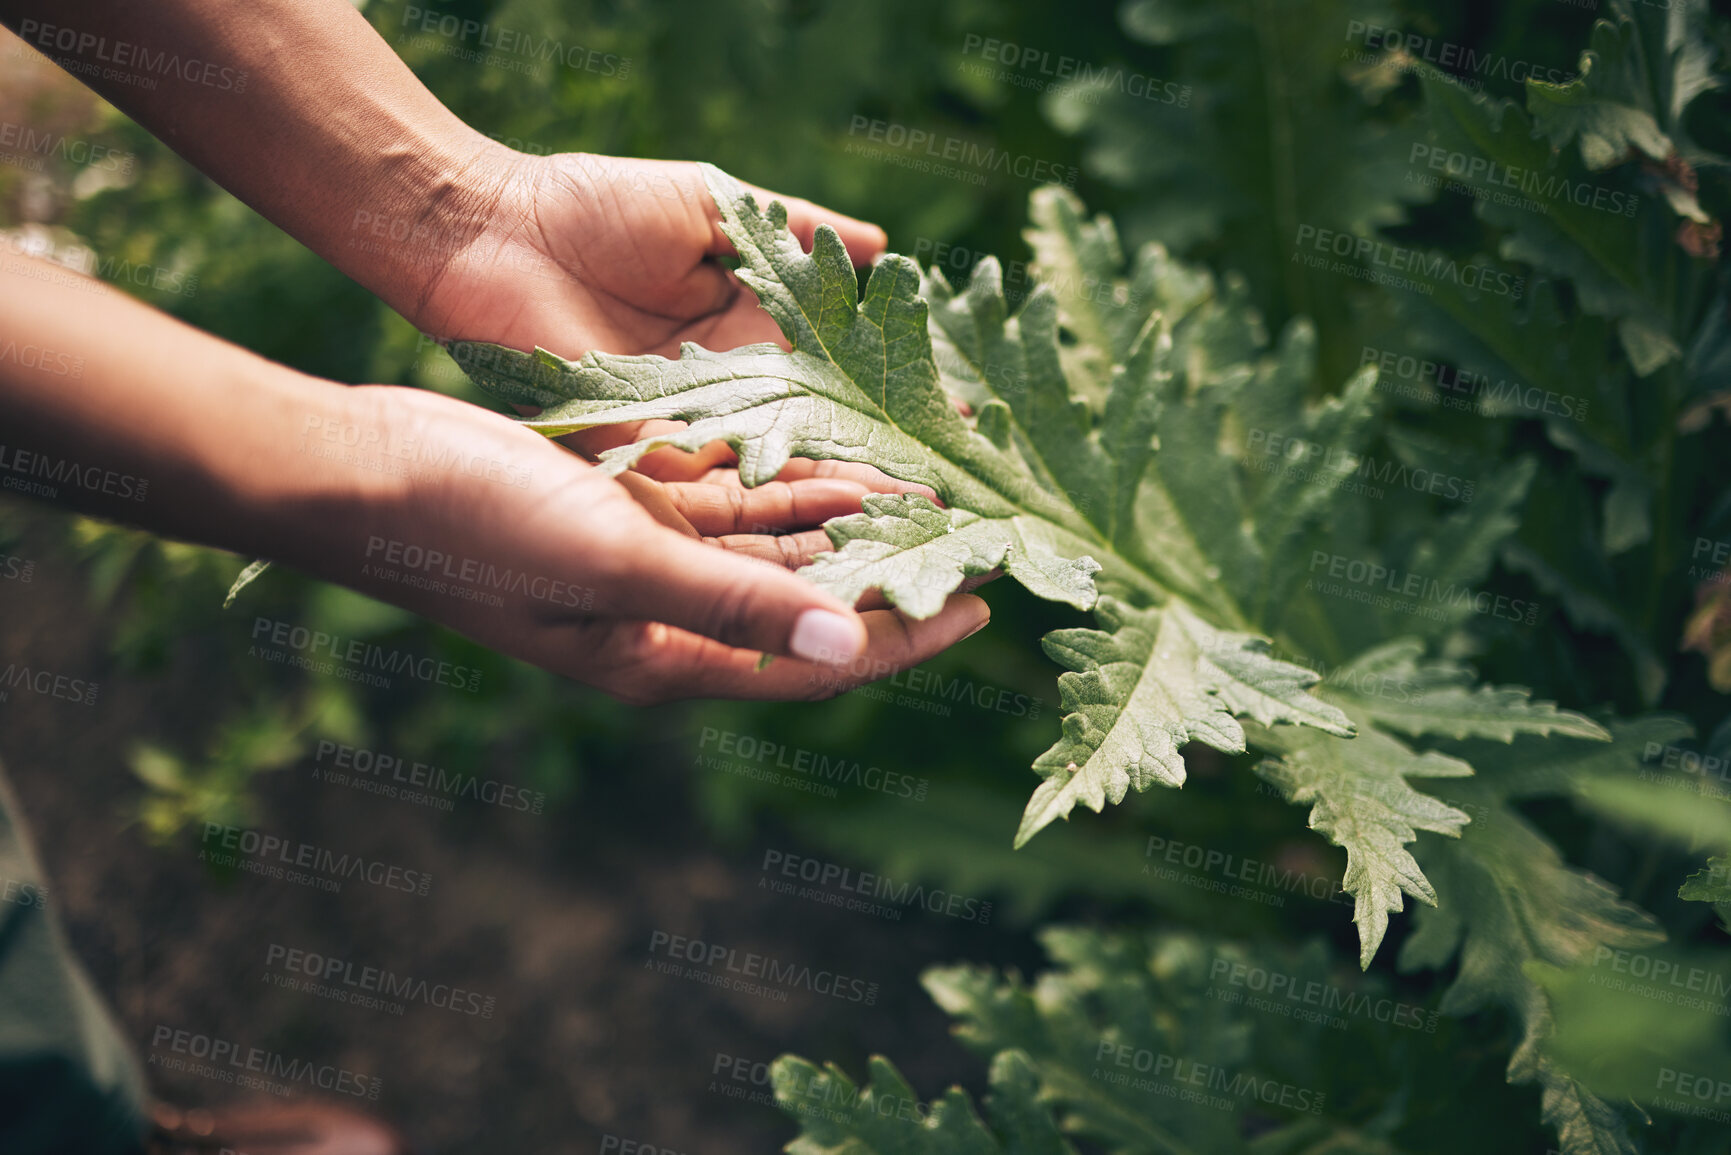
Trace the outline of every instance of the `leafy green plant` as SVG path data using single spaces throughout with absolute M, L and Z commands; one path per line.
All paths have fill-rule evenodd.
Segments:
M 1195 1153 L 1333 1151 L 1368 1155 L 1396 1150 L 1387 1140 L 1399 1113 L 1386 1109 L 1401 1091 L 1388 1086 L 1384 1101 L 1336 1103 L 1313 1083 L 1318 1058 L 1355 1065 L 1367 1075 L 1401 1048 L 1395 1038 L 1364 1028 L 1371 1008 L 1388 1002 L 1387 993 L 1375 979 L 1341 987 L 1319 943 L 1268 958 L 1229 941 L 1178 933 L 1143 935 L 1054 926 L 1040 936 L 1059 968 L 1028 984 L 1019 975 L 968 966 L 932 968 L 922 978 L 929 995 L 956 1020 L 955 1031 L 966 1045 L 991 1061 L 985 1120 L 959 1088 L 927 1106 L 887 1060 L 874 1059 L 869 1084 L 859 1088 L 836 1066 L 821 1068 L 797 1058 L 781 1058 L 772 1071 L 778 1102 L 805 1123 L 805 1133 L 787 1149 L 793 1155 L 850 1150 L 893 1152 L 1073 1152 L 1076 1138 L 1108 1150 Z M 1231 979 L 1272 963 L 1295 981 L 1327 988 L 1340 1013 L 1302 1025 L 1257 1013 L 1235 999 Z M 1402 1006 L 1401 1033 L 1430 1039 L 1438 1028 L 1435 1016 Z M 1243 1132 L 1248 1119 L 1264 1132 L 1251 1141 Z M 1351 1021 L 1350 1034 L 1334 1027 Z
M 854 321 L 855 283 L 829 256 L 801 266 L 773 228 L 760 228 L 766 301 L 823 299 L 795 353 L 692 354 L 686 372 L 766 371 L 808 422 L 839 403 L 862 432 L 904 422 L 890 402 L 930 401 L 902 462 L 945 481 L 943 507 L 890 501 L 831 529 L 843 549 L 812 573 L 845 592 L 880 584 L 921 613 L 960 575 L 999 565 L 1051 602 L 998 586 L 995 625 L 932 667 L 1035 692 L 1048 678 L 1030 638 L 1050 630 L 1066 721 L 983 714 L 886 726 L 896 707 L 857 694 L 823 706 L 704 704 L 703 718 L 783 739 L 886 750 L 932 773 L 928 804 L 821 806 L 725 775 L 693 776 L 714 824 L 738 832 L 772 804 L 805 841 L 963 892 L 999 897 L 1008 922 L 1076 914 L 1209 927 L 1210 937 L 1075 932 L 1037 981 L 948 967 L 945 1000 L 992 1062 L 985 1120 L 955 1091 L 929 1109 L 878 1060 L 864 1099 L 841 1072 L 784 1062 L 799 1151 L 1118 1150 L 1719 1152 L 1723 1128 L 1653 1107 L 1653 1064 L 1722 1071 L 1724 1030 L 1714 1018 L 1594 985 L 1620 951 L 1724 971 L 1724 802 L 1705 781 L 1643 782 L 1688 733 L 1722 718 L 1731 639 L 1724 589 L 1692 556 L 1695 538 L 1729 541 L 1726 268 L 1713 231 L 1727 213 L 1724 23 L 1699 2 L 1607 3 L 1579 81 L 1468 93 L 1399 48 L 1346 57 L 1341 34 L 1356 20 L 1563 66 L 1593 17 L 1547 0 L 1476 6 L 1142 0 L 1118 9 L 1120 27 L 1064 6 L 726 0 L 649 6 L 458 0 L 462 14 L 515 27 L 583 28 L 582 41 L 633 59 L 632 80 L 477 68 L 403 33 L 402 5 L 368 4 L 367 15 L 457 113 L 490 134 L 552 148 L 712 159 L 750 179 L 877 220 L 916 254 L 940 238 L 1013 258 L 1021 210 L 1011 181 L 983 190 L 851 153 L 848 126 L 865 114 L 1080 165 L 1095 221 L 1057 191 L 1033 201 L 1032 271 L 1049 286 L 1022 304 L 1017 262 L 955 280 L 891 260 Z M 570 782 L 600 754 L 641 754 L 644 723 L 550 677 L 291 574 L 250 593 L 280 617 L 386 633 L 406 645 L 455 648 L 487 674 L 474 701 L 391 695 L 235 663 L 207 733 L 139 751 L 151 829 L 244 812 L 251 775 L 280 765 L 316 708 L 363 741 Z M 66 223 L 102 250 L 198 271 L 198 296 L 156 303 L 265 354 L 335 378 L 466 389 L 413 330 L 126 123 L 115 140 L 140 159 L 134 183 L 67 198 Z M 81 525 L 77 535 L 127 670 L 160 671 L 171 654 L 225 662 L 217 608 L 235 559 Z M 1339 912 L 1238 903 L 1145 874 L 1150 832 L 1328 873 L 1342 856 L 1269 799 L 1290 798 L 1347 857 L 1363 939 L 1299 963 L 1284 946 Z M 1324 1114 L 1293 1119 L 1263 1103 L 1189 1119 L 1157 1097 L 1116 1096 L 1045 1039 L 1111 1034 L 1243 1076 L 1326 1090 Z M 1444 1013 L 1436 1034 L 1331 1030 L 1198 1010 L 1195 956 L 1242 959 Z M 1306 224 L 1507 270 L 1528 282 L 1518 303 L 1439 287 L 1422 299 L 1293 262 L 1294 229 Z M 967 35 L 1001 38 L 1172 79 L 1191 99 L 1170 108 L 1082 82 L 1045 93 L 959 71 Z M 1490 179 L 1426 188 L 1416 144 L 1638 202 L 1627 218 L 1543 194 L 1544 213 L 1496 200 Z M 592 422 L 647 365 L 525 363 L 517 388 Z M 1313 588 L 1317 552 L 1473 595 L 1397 606 L 1350 601 Z M 1447 467 L 1478 482 L 1471 503 L 1359 490 L 1354 455 L 1377 471 Z M 1013 847 L 1030 785 L 1052 804 L 1128 801 Z M 693 412 L 750 455 L 783 429 L 750 427 L 782 400 L 744 412 Z M 1428 360 L 1436 371 L 1416 386 L 1356 368 L 1366 347 Z M 1250 444 L 1258 431 L 1328 450 L 1308 479 Z M 1572 401 L 1567 414 L 1492 395 L 1459 405 L 1461 379 Z M 1476 611 L 1481 592 L 1538 608 L 1539 626 Z M 1197 1051 L 1195 1023 L 1240 1049 Z M 1385 926 L 1407 896 L 1436 900 Z M 1040 746 L 1040 777 L 1015 773 Z M 1369 974 L 1351 973 L 1384 933 Z
M 785 219 L 712 170 L 711 183 L 745 280 L 780 325 L 791 347 L 755 346 L 719 354 L 687 345 L 678 360 L 593 354 L 579 362 L 494 348 L 454 350 L 484 388 L 543 411 L 526 423 L 548 434 L 661 417 L 687 425 L 603 454 L 604 468 L 623 470 L 652 448 L 728 442 L 748 485 L 770 480 L 793 455 L 861 461 L 936 490 L 942 506 L 917 497 L 880 498 L 828 527 L 835 549 L 804 572 L 847 598 L 875 588 L 910 614 L 931 614 L 966 577 L 998 569 L 1040 597 L 1094 611 L 1102 628 L 1057 630 L 1043 645 L 1062 666 L 1063 736 L 1034 766 L 1041 778 L 1015 837 L 1018 845 L 1079 803 L 1096 810 L 1153 786 L 1185 783 L 1184 746 L 1196 740 L 1227 754 L 1261 751 L 1255 771 L 1290 801 L 1310 806 L 1310 825 L 1344 850 L 1365 968 L 1409 895 L 1429 905 L 1399 955 L 1402 970 L 1459 968 L 1440 1005 L 1451 1014 L 1500 1007 L 1520 1028 L 1508 1078 L 1540 1086 L 1543 1113 L 1568 1151 L 1633 1150 L 1623 1114 L 1552 1053 L 1558 1013 L 1540 976 L 1664 939 L 1657 921 L 1566 860 L 1522 808 L 1548 797 L 1673 836 L 1688 825 L 1671 806 L 1627 804 L 1644 751 L 1688 736 L 1681 720 L 1593 718 L 1479 680 L 1449 653 L 1493 616 L 1533 626 L 1538 606 L 1484 591 L 1535 475 L 1532 459 L 1505 460 L 1472 503 L 1451 511 L 1398 487 L 1373 514 L 1352 477 L 1379 446 L 1402 446 L 1369 366 L 1314 403 L 1316 334 L 1297 317 L 1271 342 L 1243 290 L 1148 243 L 1126 265 L 1109 219 L 1089 219 L 1062 189 L 1035 194 L 1029 238 L 1044 285 L 1010 313 L 995 260 L 982 260 L 963 289 L 901 257 L 882 259 L 861 292 L 837 237 L 821 229 L 810 255 L 785 231 Z M 1317 469 L 1260 468 L 1253 447 L 1271 433 L 1331 450 Z M 1002 1057 L 993 1067 L 1001 1103 L 1051 1075 L 1049 1061 Z M 1366 596 L 1353 573 L 1370 573 L 1404 597 Z M 963 1150 L 974 1144 L 934 1112 L 930 1130 Z M 1639 359 L 1647 348 L 1638 319 L 1623 346 Z M 1704 837 L 1725 846 L 1731 833 L 1721 822 Z M 810 1150 L 829 1149 L 808 1121 Z M 1447 792 L 1413 783 L 1450 779 Z

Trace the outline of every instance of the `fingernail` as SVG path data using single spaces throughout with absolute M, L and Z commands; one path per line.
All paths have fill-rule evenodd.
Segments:
M 810 608 L 797 619 L 788 647 L 797 658 L 835 665 L 846 665 L 858 655 L 863 645 L 863 631 L 853 619 L 831 611 Z

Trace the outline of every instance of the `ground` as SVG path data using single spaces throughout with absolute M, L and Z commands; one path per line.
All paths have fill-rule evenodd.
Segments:
M 432 875 L 426 898 L 348 878 L 339 893 L 247 873 L 225 878 L 200 860 L 195 838 L 169 850 L 150 845 L 131 816 L 141 789 L 123 759 L 144 738 L 203 733 L 224 688 L 190 653 L 146 679 L 111 670 L 105 641 L 112 623 L 89 610 L 82 580 L 51 521 L 38 522 L 14 551 L 38 560 L 32 582 L 0 590 L 0 660 L 93 676 L 102 683 L 98 708 L 15 692 L 0 707 L 0 749 L 46 863 L 52 904 L 67 924 L 76 950 L 142 1056 L 175 1059 L 173 1045 L 150 1046 L 162 1026 L 380 1079 L 377 1108 L 431 1152 L 603 1152 L 608 1134 L 686 1155 L 776 1151 L 795 1131 L 750 1077 L 752 1066 L 785 1051 L 840 1061 L 860 1078 L 868 1052 L 889 1053 L 927 1098 L 958 1079 L 976 1089 L 982 1064 L 966 1055 L 916 981 L 922 967 L 961 960 L 1038 962 L 1026 934 L 912 911 L 899 923 L 760 889 L 763 846 L 791 844 L 774 831 L 742 848 L 716 844 L 688 807 L 685 776 L 697 772 L 670 747 L 644 746 L 625 767 L 595 767 L 575 801 L 538 816 L 468 802 L 448 814 L 313 779 L 312 760 L 261 780 L 260 832 Z M 656 930 L 749 952 L 877 983 L 874 1006 L 794 988 L 784 1002 L 659 972 L 648 964 Z M 400 1015 L 278 986 L 290 949 L 340 959 L 352 977 L 373 966 L 429 983 Z M 223 1082 L 154 1068 L 158 1095 L 184 1105 L 212 1104 L 237 1093 Z M 466 1007 L 496 1000 L 491 1018 L 427 1004 L 458 987 Z M 678 731 L 678 707 L 639 729 Z

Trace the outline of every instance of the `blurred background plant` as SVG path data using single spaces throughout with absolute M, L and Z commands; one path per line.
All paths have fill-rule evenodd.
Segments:
M 1072 167 L 1088 210 L 1113 216 L 1128 250 L 1153 239 L 1246 291 L 1271 333 L 1304 316 L 1318 333 L 1313 395 L 1331 393 L 1372 349 L 1586 401 L 1582 420 L 1511 405 L 1496 413 L 1444 406 L 1436 378 L 1387 393 L 1377 454 L 1513 486 L 1517 458 L 1537 462 L 1490 586 L 1557 607 L 1535 633 L 1478 620 L 1435 640 L 1485 674 L 1576 709 L 1663 710 L 1689 719 L 1708 753 L 1728 754 L 1723 576 L 1691 555 L 1694 542 L 1730 540 L 1731 313 L 1717 227 L 1730 211 L 1731 100 L 1710 79 L 1731 48 L 1724 4 L 1631 8 L 1636 64 L 1605 39 L 1578 102 L 1640 103 L 1674 153 L 1584 149 L 1600 123 L 1532 107 L 1571 176 L 1641 199 L 1634 217 L 1592 216 L 1602 244 L 1576 230 L 1569 205 L 1541 214 L 1427 186 L 1412 146 L 1469 147 L 1511 165 L 1532 154 L 1522 86 L 1505 75 L 1480 78 L 1493 108 L 1428 73 L 1420 40 L 1574 73 L 1599 10 L 1546 0 L 1475 4 L 1168 0 L 1068 5 L 778 0 L 462 0 L 420 6 L 372 0 L 361 9 L 442 100 L 475 127 L 518 148 L 709 160 L 741 178 L 881 223 L 894 250 L 937 262 L 955 283 L 982 254 L 1022 263 L 1030 182 L 996 171 L 979 183 L 919 172 L 860 151 L 862 117 Z M 995 626 L 927 666 L 924 690 L 894 685 L 816 705 L 706 703 L 635 712 L 351 593 L 273 570 L 225 612 L 221 597 L 245 560 L 7 501 L 0 533 L 51 523 L 77 553 L 90 605 L 115 615 L 111 667 L 140 680 L 160 676 L 179 655 L 221 671 L 227 691 L 192 732 L 179 723 L 138 735 L 130 764 L 145 788 L 136 820 L 166 845 L 197 823 L 246 821 L 255 780 L 300 763 L 319 739 L 386 748 L 460 771 L 514 780 L 578 807 L 601 775 L 644 758 L 696 762 L 703 727 L 748 734 L 929 778 L 926 806 L 879 798 L 840 805 L 691 765 L 692 801 L 720 844 L 742 846 L 769 821 L 834 859 L 993 898 L 1014 926 L 1063 917 L 1173 924 L 1265 943 L 1322 939 L 1337 962 L 1356 956 L 1343 906 L 1228 902 L 1140 874 L 1149 835 L 1176 838 L 1338 879 L 1343 856 L 1300 828 L 1294 811 L 1231 759 L 1187 750 L 1193 783 L 1049 830 L 1021 852 L 1008 847 L 1033 778 L 1025 767 L 1057 734 L 1056 668 L 1023 640 L 1078 618 L 999 583 L 990 590 Z M 14 249 L 77 250 L 180 274 L 178 292 L 119 282 L 155 306 L 276 360 L 341 381 L 408 384 L 482 401 L 443 352 L 363 291 L 196 173 L 169 150 L 14 42 L 0 71 L 0 118 L 101 144 L 125 165 L 14 156 L 0 167 L 0 220 Z M 1709 904 L 1677 899 L 1679 882 L 1702 862 L 1678 813 L 1703 803 L 1674 790 L 1645 827 L 1549 797 L 1523 806 L 1572 863 L 1606 878 L 1686 946 L 1728 957 Z M 1404 1076 L 1519 1107 L 1526 1122 L 1496 1133 L 1469 1119 L 1440 1147 L 1418 1137 L 1450 1106 L 1429 1089 L 1389 1135 L 1410 1150 L 1544 1150 L 1531 1100 L 1501 1086 L 1507 1032 L 1477 1020 L 1451 1028 Z M 246 657 L 255 616 L 438 655 L 483 672 L 477 694 L 410 686 L 384 692 Z M 1526 281 L 1521 300 L 1490 310 L 1447 289 L 1422 298 L 1295 262 L 1295 234 L 1304 226 L 1485 261 Z M 610 74 L 541 63 L 521 70 L 456 58 L 454 38 L 418 30 L 423 12 L 554 35 L 624 63 Z M 1060 56 L 1177 85 L 1183 104 L 1055 77 Z M 1430 977 L 1397 977 L 1385 961 L 1380 978 L 1434 1008 L 1440 987 Z M 1019 68 L 984 60 L 987 40 L 1038 55 Z M 1672 1141 L 1708 1144 L 1720 1133 L 1661 1119 Z M 1414 34 L 1400 49 L 1364 39 L 1370 26 Z M 1586 999 L 1574 977 L 1549 977 L 1559 998 Z M 1607 1030 L 1666 1027 L 1605 1012 Z M 1405 505 L 1368 512 L 1396 535 Z M 1590 1033 L 1561 1040 L 1581 1055 L 1604 1043 Z

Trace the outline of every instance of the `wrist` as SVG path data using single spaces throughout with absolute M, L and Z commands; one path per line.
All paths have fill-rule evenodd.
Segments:
M 434 303 L 494 260 L 529 209 L 528 200 L 536 158 L 519 153 L 463 125 L 410 147 L 387 150 L 367 191 L 348 211 L 334 263 L 423 331 L 442 338 Z
M 199 537 L 238 552 L 266 556 L 323 577 L 353 540 L 361 540 L 369 526 L 386 522 L 407 505 L 413 477 L 402 465 L 401 435 L 392 425 L 383 389 L 345 386 L 262 362 L 256 377 L 237 393 L 244 397 L 245 413 L 227 424 L 230 431 L 204 460 L 211 491 L 222 495 L 221 506 L 208 514 L 216 524 Z

